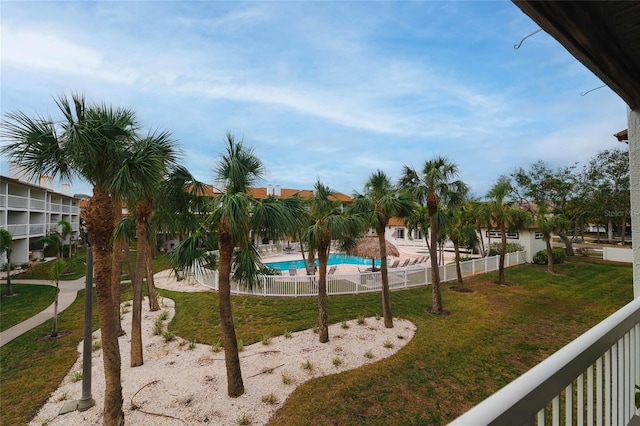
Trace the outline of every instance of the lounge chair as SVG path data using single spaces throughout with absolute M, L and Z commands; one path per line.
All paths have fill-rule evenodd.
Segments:
M 409 264 L 410 260 L 411 259 L 406 259 L 405 262 L 399 267 L 405 267 Z
M 336 272 L 337 268 L 337 266 L 332 266 L 329 268 L 328 275 L 334 274 Z
M 388 267 L 390 268 L 394 268 L 398 267 L 400 260 L 396 260 Z

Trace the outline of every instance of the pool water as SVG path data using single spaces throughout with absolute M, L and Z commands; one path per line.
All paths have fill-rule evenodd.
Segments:
M 370 266 L 372 264 L 372 260 L 355 256 L 351 256 L 342 254 L 330 254 L 328 260 L 327 265 L 337 265 L 341 264 L 360 265 L 366 265 Z M 269 262 L 263 264 L 266 266 L 273 269 L 287 270 L 291 268 L 300 269 L 305 267 L 302 259 L 294 260 L 275 262 Z M 376 259 L 375 263 L 378 267 L 380 264 L 380 259 Z M 316 258 L 315 262 L 318 267 L 318 259 Z

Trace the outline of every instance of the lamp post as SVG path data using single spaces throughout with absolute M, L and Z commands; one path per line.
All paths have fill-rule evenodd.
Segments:
M 86 262 L 85 300 L 84 336 L 83 347 L 83 357 L 82 396 L 78 403 L 77 411 L 85 411 L 96 404 L 91 395 L 91 374 L 92 368 L 91 364 L 92 358 L 92 296 L 93 274 L 93 269 L 92 250 L 88 233 L 84 233 L 87 245 Z
M 92 368 L 91 364 L 92 358 L 92 297 L 93 275 L 93 269 L 92 250 L 89 241 L 88 234 L 85 229 L 85 238 L 87 247 L 86 260 L 85 293 L 85 298 L 83 338 L 83 360 L 82 383 L 82 395 L 80 400 L 69 401 L 64 404 L 59 413 L 61 415 L 74 411 L 85 411 L 94 406 L 95 402 L 91 394 L 91 372 Z

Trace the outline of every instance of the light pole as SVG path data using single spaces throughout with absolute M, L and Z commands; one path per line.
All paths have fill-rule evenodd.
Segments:
M 87 232 L 85 230 L 85 238 L 87 247 L 86 258 L 85 297 L 83 340 L 83 360 L 82 383 L 82 395 L 80 400 L 70 401 L 64 404 L 59 414 L 61 415 L 74 411 L 85 411 L 94 406 L 95 402 L 91 394 L 91 375 L 92 368 L 91 364 L 92 358 L 92 297 L 93 275 L 93 268 L 92 251 Z
M 83 371 L 82 396 L 78 404 L 78 411 L 85 411 L 96 404 L 91 395 L 91 376 L 92 368 L 91 364 L 92 358 L 92 299 L 93 271 L 92 248 L 89 239 L 88 233 L 84 233 L 87 245 L 86 262 L 85 300 L 84 336 L 83 347 Z

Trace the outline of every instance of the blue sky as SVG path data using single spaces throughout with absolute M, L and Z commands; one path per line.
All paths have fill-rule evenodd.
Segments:
M 586 162 L 600 150 L 624 146 L 611 135 L 626 128 L 626 106 L 607 86 L 581 97 L 582 93 L 603 84 L 543 31 L 526 40 L 518 51 L 512 47 L 524 36 L 539 28 L 510 1 L 428 2 L 218 2 L 203 1 L 1 2 L 1 112 L 17 111 L 59 118 L 53 97 L 81 91 L 89 100 L 134 109 L 144 129 L 170 130 L 184 152 L 183 162 L 198 179 L 212 184 L 214 166 L 223 150 L 225 133 L 229 131 L 253 147 L 265 164 L 267 175 L 262 184 L 310 190 L 318 179 L 331 188 L 348 194 L 361 190 L 369 175 L 380 168 L 396 181 L 404 164 L 420 168 L 424 161 L 441 154 L 459 164 L 460 178 L 469 184 L 474 194 L 482 197 L 500 175 L 542 159 L 556 167 Z M 71 192 L 92 194 L 89 185 L 75 179 Z M 6 159 L 1 159 L 0 174 L 8 174 Z

